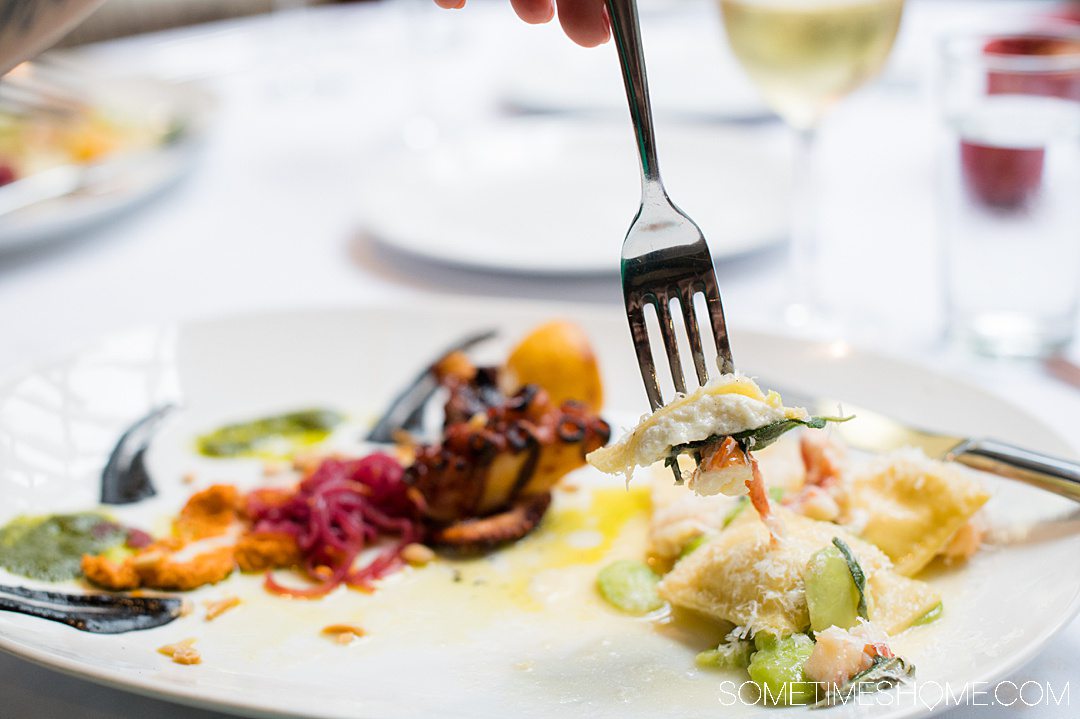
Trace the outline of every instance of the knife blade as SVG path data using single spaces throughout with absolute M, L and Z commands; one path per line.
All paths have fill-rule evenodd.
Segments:
M 967 438 L 937 432 L 908 425 L 866 407 L 839 400 L 804 396 L 796 392 L 778 390 L 786 404 L 805 407 L 811 415 L 835 415 L 854 416 L 853 421 L 830 424 L 830 431 L 851 447 L 863 451 L 875 453 L 885 453 L 906 447 L 920 448 L 929 458 L 943 459 L 957 447 L 965 442 Z

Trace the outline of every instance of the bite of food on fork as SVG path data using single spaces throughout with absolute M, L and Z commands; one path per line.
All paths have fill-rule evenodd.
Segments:
M 670 466 L 678 466 L 681 457 L 691 458 L 695 466 L 687 484 L 696 494 L 737 496 L 749 494 L 750 501 L 775 538 L 783 533 L 770 509 L 769 498 L 752 452 L 767 447 L 785 433 L 798 427 L 821 428 L 831 421 L 844 421 L 842 417 L 811 417 L 805 408 L 785 406 L 780 395 L 774 391 L 764 392 L 753 379 L 739 374 L 723 374 L 644 417 L 638 425 L 615 443 L 595 450 L 588 455 L 588 463 L 608 474 L 622 474 L 629 479 L 635 467 L 646 467 L 661 461 Z

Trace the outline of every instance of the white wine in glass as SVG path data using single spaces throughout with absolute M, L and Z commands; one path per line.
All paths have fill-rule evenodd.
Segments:
M 791 288 L 794 300 L 785 313 L 788 321 L 795 325 L 810 323 L 817 311 L 814 286 L 816 254 L 814 211 L 817 205 L 810 193 L 815 185 L 811 170 L 815 129 L 826 111 L 835 103 L 879 73 L 890 52 L 900 24 L 904 0 L 718 0 L 731 49 L 773 110 L 799 133 L 799 144 L 796 160 L 791 243 Z

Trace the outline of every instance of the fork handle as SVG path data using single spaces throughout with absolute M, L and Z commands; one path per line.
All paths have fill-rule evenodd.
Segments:
M 962 443 L 949 452 L 946 458 L 979 470 L 1014 479 L 1080 502 L 1080 463 L 1043 454 L 995 440 L 983 439 L 971 439 Z
M 653 122 L 649 96 L 647 78 L 642 47 L 636 0 L 607 0 L 612 32 L 620 63 L 628 102 L 637 142 L 642 175 L 643 193 L 649 189 L 649 185 L 660 185 L 660 177 L 657 162 Z

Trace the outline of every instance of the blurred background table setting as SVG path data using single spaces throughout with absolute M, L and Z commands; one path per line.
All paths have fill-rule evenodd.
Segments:
M 572 302 L 621 309 L 618 252 L 639 192 L 618 64 L 611 43 L 590 50 L 573 45 L 555 26 L 526 26 L 501 0 L 473 0 L 461 11 L 444 12 L 427 0 L 327 3 L 294 1 L 110 0 L 57 46 L 10 71 L 0 86 L 0 378 L 83 346 L 96 337 L 133 325 L 273 308 L 335 306 L 371 302 L 437 301 L 446 295 Z M 1080 407 L 1078 324 L 1080 292 L 1080 3 L 1032 0 L 871 0 L 777 5 L 761 0 L 639 0 L 666 183 L 708 237 L 731 324 L 827 340 L 836 354 L 863 346 L 947 371 L 1023 405 L 1038 406 L 1047 423 L 1070 426 Z M 0 654 L 0 716 L 212 716 L 92 685 Z M 1076 621 L 1016 678 L 1074 679 L 1080 627 Z M 947 716 L 1007 715 L 1005 708 L 959 707 Z M 1065 717 L 1074 709 L 1033 709 L 1032 716 Z

